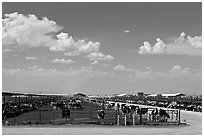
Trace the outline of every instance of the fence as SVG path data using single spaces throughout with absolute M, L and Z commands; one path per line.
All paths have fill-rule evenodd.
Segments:
M 165 110 L 169 117 L 168 119 L 166 116 L 162 116 L 158 114 L 156 115 L 151 112 L 155 109 L 151 109 L 148 109 L 147 113 L 143 114 L 139 113 L 136 111 L 135 111 L 132 113 L 127 114 L 119 113 L 117 116 L 117 125 L 132 125 L 147 124 L 180 124 L 180 110 L 172 110 L 174 109 L 169 110 Z
M 3 124 L 17 125 L 38 124 L 53 124 L 58 125 L 67 123 L 72 124 L 94 124 L 115 125 L 129 125 L 150 124 L 159 124 L 157 123 L 167 124 L 171 123 L 178 124 L 180 123 L 180 111 L 176 109 L 165 109 L 165 112 L 169 115 L 169 119 L 164 116 L 159 115 L 159 108 L 158 110 L 158 114 L 156 114 L 152 113 L 158 108 L 154 108 L 150 107 L 145 109 L 147 110 L 144 114 L 142 111 L 143 107 L 141 106 L 137 106 L 135 110 L 131 110 L 131 112 L 127 114 L 125 114 L 120 110 L 115 109 L 106 105 L 104 106 L 103 104 L 94 102 L 95 103 L 89 102 L 83 102 L 82 105 L 82 109 L 78 109 L 74 108 L 71 109 L 71 115 L 70 119 L 63 119 L 62 116 L 62 110 L 58 107 L 50 105 L 52 104 L 43 105 L 36 110 L 30 111 L 22 114 L 18 116 L 14 115 L 12 117 L 2 120 Z M 97 110 L 101 109 L 105 107 L 105 112 L 106 114 L 104 119 L 98 119 L 97 116 Z

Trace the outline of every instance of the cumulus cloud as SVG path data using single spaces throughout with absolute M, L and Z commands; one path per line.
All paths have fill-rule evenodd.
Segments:
M 12 13 L 3 15 L 7 18 L 3 19 L 2 26 L 2 31 L 3 31 L 2 35 L 3 45 L 14 45 L 19 47 L 39 47 L 43 46 L 48 47 L 51 45 L 56 44 L 56 40 L 53 39 L 50 34 L 55 33 L 61 30 L 62 28 L 53 21 L 49 20 L 48 18 L 44 17 L 40 20 L 34 15 L 30 14 L 26 16 L 22 14 L 19 14 L 16 12 Z
M 76 41 L 71 37 L 73 36 L 69 36 L 68 33 L 63 33 L 63 32 L 61 33 L 56 36 L 57 38 L 57 45 L 54 45 L 50 47 L 50 50 L 53 51 L 70 51 L 64 54 L 68 56 L 74 56 L 78 55 L 82 53 L 88 53 L 100 51 L 99 50 L 100 43 L 98 42 L 90 42 L 92 41 L 87 42 L 84 40 L 80 40 Z
M 203 72 L 195 70 L 196 71 L 194 71 L 187 67 L 183 67 L 179 65 L 177 65 L 173 66 L 170 70 L 165 73 L 166 72 L 159 72 L 151 70 L 151 68 L 149 66 L 144 69 L 145 70 L 136 69 L 132 69 L 122 65 L 118 65 L 113 68 L 114 71 L 120 71 L 127 72 L 130 74 L 126 75 L 132 78 L 147 79 L 152 79 L 161 78 L 166 79 L 183 78 L 201 78 Z
M 89 53 L 91 54 L 87 55 L 87 58 L 92 61 L 100 61 L 98 60 L 102 61 L 107 60 L 111 60 L 115 58 L 110 55 L 105 55 L 99 52 L 95 52 L 93 53 Z
M 134 72 L 134 70 L 126 67 L 122 65 L 118 65 L 114 67 L 113 70 L 116 71 L 125 71 Z
M 90 64 L 94 65 L 98 64 L 98 61 L 94 61 Z
M 130 74 L 126 75 L 133 80 L 136 79 L 144 80 L 145 79 L 153 79 L 163 76 L 164 74 L 157 72 L 153 72 L 149 66 L 147 66 L 144 70 L 136 69 L 129 68 L 125 66 L 121 65 L 118 65 L 114 67 L 113 70 L 115 71 L 122 72 L 126 72 Z
M 72 60 L 70 60 L 60 59 L 56 59 L 51 62 L 55 63 L 59 63 L 72 64 L 76 62 Z
M 29 66 L 28 69 L 35 69 L 40 68 L 36 65 L 32 66 Z
M 144 68 L 148 70 L 152 68 L 148 66 L 147 66 Z
M 130 33 L 130 30 L 124 30 L 124 33 Z
M 201 56 L 202 54 L 202 36 L 196 36 L 194 37 L 188 36 L 185 38 L 185 32 L 181 33 L 179 37 L 174 39 L 173 41 L 165 42 L 159 38 L 156 39 L 157 43 L 153 46 L 148 42 L 144 42 L 144 44 L 140 47 L 139 54 L 159 54 L 174 55 L 172 54 L 179 55 L 184 55 L 197 56 Z
M 2 27 L 3 32 L 2 36 L 3 44 L 3 48 L 6 50 L 16 49 L 30 47 L 45 47 L 49 48 L 49 50 L 53 51 L 57 51 L 66 52 L 65 55 L 71 56 L 75 56 L 83 53 L 88 54 L 94 52 L 98 52 L 100 47 L 100 43 L 99 42 L 95 42 L 82 40 L 76 40 L 71 36 L 67 33 L 62 32 L 58 32 L 62 30 L 62 27 L 57 24 L 53 21 L 48 19 L 47 17 L 43 17 L 40 21 L 35 15 L 29 14 L 28 16 L 15 12 L 13 13 L 4 15 L 5 17 L 2 24 L 3 28 Z
M 37 60 L 37 57 L 25 57 L 26 60 Z
M 82 79 L 86 79 L 93 78 L 99 76 L 110 76 L 114 75 L 108 72 L 102 71 L 96 71 L 94 70 L 90 67 L 85 67 L 75 68 L 70 68 L 66 70 L 62 71 L 58 70 L 54 68 L 51 68 L 47 69 L 39 67 L 35 65 L 36 66 L 31 66 L 27 68 L 29 69 L 2 69 L 2 75 L 5 76 L 25 77 L 43 77 L 45 76 L 57 78 L 55 77 L 63 77 L 68 78 L 73 77 L 80 77 Z
M 176 65 L 172 67 L 169 71 L 169 72 L 174 73 L 183 73 L 188 74 L 186 73 L 191 73 L 190 70 L 190 68 L 186 67 L 184 68 L 179 65 Z

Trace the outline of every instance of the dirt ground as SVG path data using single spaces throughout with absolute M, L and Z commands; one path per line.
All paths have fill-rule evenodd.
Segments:
M 126 126 L 128 127 L 121 126 L 113 126 L 91 125 L 71 125 L 65 124 L 67 125 L 57 125 L 35 126 L 9 126 L 7 127 L 3 126 L 2 129 L 2 134 L 5 135 L 22 135 L 20 134 L 27 135 L 202 135 L 202 113 L 198 112 L 181 111 L 181 117 L 182 121 L 186 119 L 187 125 L 179 125 L 155 126 L 139 125 L 132 127 L 134 126 Z

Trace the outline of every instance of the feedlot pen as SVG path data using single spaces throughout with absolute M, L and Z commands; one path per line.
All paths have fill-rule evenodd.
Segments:
M 169 116 L 160 115 L 160 110 L 152 107 L 148 107 L 138 106 L 135 110 L 131 110 L 130 113 L 124 114 L 120 109 L 116 109 L 113 107 L 105 106 L 103 105 L 103 108 L 105 108 L 105 114 L 106 112 L 104 119 L 98 119 L 97 115 L 97 111 L 102 108 L 102 105 L 100 103 L 92 102 L 83 102 L 81 103 L 82 109 L 77 109 L 75 108 L 71 109 L 71 115 L 70 119 L 63 119 L 62 116 L 62 111 L 59 107 L 54 107 L 50 104 L 45 105 L 41 106 L 38 110 L 31 111 L 26 113 L 24 113 L 18 116 L 14 116 L 6 119 L 2 119 L 3 125 L 23 125 L 50 124 L 56 125 L 67 124 L 91 124 L 112 125 L 136 125 L 145 124 L 149 125 L 166 124 L 180 124 L 181 119 L 180 116 L 180 110 L 176 109 L 165 109 L 165 111 L 168 115 Z M 157 111 L 156 113 L 154 112 Z

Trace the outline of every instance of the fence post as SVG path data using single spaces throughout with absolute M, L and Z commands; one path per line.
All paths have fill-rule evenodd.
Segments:
M 179 120 L 179 125 L 180 123 L 180 109 L 178 110 Z
M 125 127 L 126 125 L 126 113 L 125 115 Z
M 115 110 L 115 123 L 117 126 L 117 110 Z
M 173 122 L 173 109 L 172 111 L 172 118 L 171 118 Z
M 14 125 L 16 125 L 16 117 L 14 113 Z
M 118 113 L 117 118 L 117 125 L 119 125 L 119 119 L 120 117 Z
M 141 108 L 139 108 L 140 112 L 139 110 L 140 120 L 140 124 L 142 124 L 142 117 Z
M 135 112 L 134 111 L 132 115 L 133 119 L 133 127 L 135 124 L 135 120 L 134 118 L 135 114 L 134 116 Z
M 41 125 L 41 109 L 39 107 L 39 122 Z
M 39 122 L 41 125 L 41 110 L 42 104 L 41 91 L 40 93 L 40 97 L 39 95 L 40 100 L 39 111 Z
M 54 115 L 54 110 L 52 111 L 53 113 L 53 124 L 55 124 Z

